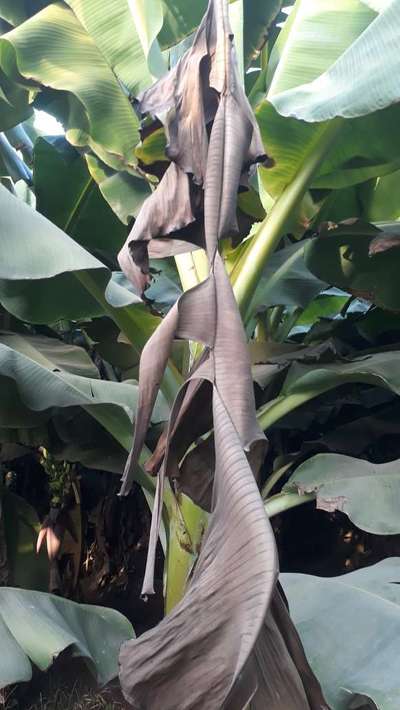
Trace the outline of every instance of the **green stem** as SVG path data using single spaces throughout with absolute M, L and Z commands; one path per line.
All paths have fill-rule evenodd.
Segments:
M 199 550 L 203 534 L 207 524 L 207 514 L 183 494 L 177 498 L 170 489 L 171 496 L 167 504 L 169 517 L 169 532 L 168 549 L 166 561 L 166 583 L 165 606 L 166 613 L 170 612 L 179 601 L 183 597 L 190 572 Z M 202 251 L 178 255 L 175 259 L 183 289 L 187 290 L 197 285 L 208 275 L 208 264 L 206 254 Z
M 268 324 L 269 334 L 271 338 L 275 341 L 278 339 L 275 336 L 277 330 L 278 330 L 285 308 L 282 304 L 271 308 L 269 313 Z
M 202 249 L 191 252 L 183 253 L 175 256 L 175 261 L 181 282 L 183 290 L 186 291 L 197 285 L 207 277 L 209 272 L 208 261 L 205 251 Z
M 202 538 L 208 522 L 208 515 L 183 494 L 177 499 L 171 491 L 172 510 L 169 506 L 169 534 L 168 549 L 166 561 L 167 582 L 166 587 L 165 610 L 167 615 L 183 597 L 191 570 L 199 552 Z
M 262 499 L 266 499 L 268 495 L 276 484 L 286 473 L 292 466 L 293 462 L 291 461 L 278 469 L 271 474 L 267 480 L 261 492 Z
M 334 119 L 328 123 L 325 129 L 318 137 L 316 144 L 311 147 L 309 155 L 290 184 L 286 187 L 268 215 L 261 224 L 257 234 L 249 241 L 249 245 L 242 255 L 234 269 L 233 278 L 233 285 L 236 297 L 245 323 L 249 321 L 251 302 L 259 280 L 266 263 L 273 253 L 285 231 L 294 210 L 299 204 L 317 171 L 332 145 L 341 125 L 342 119 Z
M 193 260 L 196 268 L 197 277 L 199 282 L 205 280 L 209 275 L 209 267 L 208 258 L 204 249 L 200 249 L 193 252 L 192 253 Z
M 256 319 L 255 338 L 256 342 L 264 342 L 264 343 L 268 342 L 268 329 L 266 325 L 266 315 L 267 314 L 263 313 L 258 315 Z
M 175 260 L 181 283 L 183 290 L 186 291 L 196 286 L 207 278 L 209 274 L 209 268 L 208 259 L 206 253 L 203 249 L 199 249 L 192 252 L 185 253 L 175 256 Z M 187 369 L 190 370 L 194 362 L 200 355 L 203 348 L 202 344 L 191 341 L 188 345 L 188 350 L 189 356 L 187 361 L 188 365 Z
M 315 500 L 316 494 L 314 493 L 300 495 L 296 493 L 289 492 L 287 493 L 280 493 L 273 496 L 266 501 L 264 507 L 269 518 L 293 508 Z
M 183 290 L 186 291 L 199 283 L 197 275 L 196 265 L 195 265 L 192 252 L 186 252 L 175 256 L 175 261 L 178 272 Z
M 266 79 L 267 67 L 263 67 L 260 71 L 257 78 L 252 87 L 249 93 L 248 98 L 250 104 L 253 109 L 254 110 L 261 100 L 265 99 L 266 91 Z
M 266 404 L 257 411 L 257 418 L 261 429 L 265 431 L 277 421 L 310 399 L 319 394 L 319 390 L 318 393 L 310 392 L 277 397 Z
M 260 53 L 260 63 L 261 71 L 265 71 L 267 69 L 269 58 L 269 51 L 268 42 L 266 41 L 263 46 Z
M 78 219 L 80 210 L 94 186 L 95 184 L 93 179 L 89 175 L 89 177 L 79 195 L 67 219 L 63 228 L 66 233 L 71 235 L 77 219 Z

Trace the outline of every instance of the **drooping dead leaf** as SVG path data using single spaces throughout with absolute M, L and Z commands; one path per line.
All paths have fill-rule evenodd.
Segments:
M 216 449 L 216 468 L 214 490 L 214 508 L 194 573 L 187 592 L 183 599 L 161 623 L 134 642 L 125 644 L 121 652 L 121 682 L 126 698 L 137 708 L 152 708 L 161 707 L 165 710 L 210 710 L 222 707 L 250 653 L 262 627 L 277 573 L 275 545 L 254 478 L 251 473 L 240 441 L 217 390 L 214 390 L 214 414 Z
M 120 266 L 141 291 L 148 281 L 148 243 L 152 240 L 158 242 L 151 249 L 153 257 L 180 253 L 184 247 L 182 240 L 188 242 L 188 251 L 195 246 L 204 246 L 204 232 L 199 213 L 202 204 L 201 187 L 205 189 L 204 199 L 209 201 L 205 208 L 205 226 L 209 241 L 237 232 L 236 195 L 240 184 L 245 183 L 249 167 L 253 164 L 267 159 L 258 128 L 239 79 L 228 16 L 221 3 L 210 2 L 207 12 L 197 32 L 192 46 L 167 75 L 139 97 L 137 104 L 138 111 L 143 114 L 150 114 L 164 123 L 167 136 L 166 154 L 172 161 L 154 193 L 147 199 L 119 256 Z M 177 236 L 175 247 L 168 237 Z M 208 131 L 212 123 L 212 129 L 209 148 Z
M 201 284 L 182 295 L 150 339 L 142 353 L 139 377 L 139 401 L 133 445 L 123 477 L 122 494 L 129 491 L 174 337 L 202 342 L 206 349 L 175 400 L 168 426 L 149 466 L 154 471 L 159 469 L 143 594 L 153 592 L 155 549 L 161 516 L 165 475 L 179 479 L 180 461 L 188 445 L 213 426 L 215 462 L 211 456 L 204 477 L 211 515 L 199 556 L 183 599 L 161 623 L 138 639 L 122 646 L 120 680 L 125 695 L 134 708 L 173 710 L 242 710 L 250 701 L 253 708 L 265 707 L 265 699 L 274 699 L 276 710 L 303 710 L 328 707 L 309 703 L 310 677 L 302 675 L 302 660 L 294 659 L 284 635 L 292 622 L 276 618 L 269 608 L 278 574 L 274 537 L 259 494 L 256 477 L 267 443 L 256 419 L 254 395 L 246 337 L 231 286 L 218 250 L 218 239 L 236 232 L 236 195 L 251 165 L 266 158 L 258 130 L 238 76 L 226 0 L 211 0 L 191 48 L 170 74 L 152 87 L 139 101 L 140 111 L 152 114 L 165 124 L 168 139 L 167 154 L 174 164 L 142 210 L 120 256 L 121 266 L 139 289 L 145 288 L 148 246 L 168 236 L 170 250 L 175 232 L 178 239 L 185 238 L 181 230 L 193 222 L 193 193 L 204 189 L 204 241 L 209 263 L 209 277 Z M 190 421 L 188 414 L 205 391 L 212 393 L 212 422 L 207 407 L 200 423 Z M 182 476 L 188 494 L 196 498 L 192 476 Z M 264 664 L 274 659 L 272 671 Z M 285 674 L 278 670 L 284 659 Z
M 176 163 L 171 163 L 161 180 L 157 188 L 145 202 L 137 218 L 126 243 L 119 256 L 119 261 L 122 269 L 141 292 L 143 292 L 149 280 L 149 256 L 147 243 L 154 238 L 161 235 L 165 237 L 172 234 L 179 238 L 188 242 L 184 244 L 184 250 L 188 250 L 196 246 L 204 246 L 202 229 L 194 228 L 194 223 L 201 206 L 201 192 L 193 186 L 188 176 Z M 170 239 L 158 240 L 152 256 L 159 258 L 178 253 L 182 250 L 182 245 L 172 245 Z

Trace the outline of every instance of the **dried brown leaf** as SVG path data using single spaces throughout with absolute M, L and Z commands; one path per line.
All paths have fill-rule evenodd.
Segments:
M 170 234 L 193 216 L 191 187 L 178 194 L 177 181 L 190 174 L 193 183 L 204 186 L 204 233 L 210 276 L 201 284 L 182 295 L 147 343 L 141 358 L 139 378 L 139 401 L 133 447 L 125 469 L 122 492 L 128 493 L 174 337 L 202 342 L 206 349 L 175 401 L 167 428 L 148 466 L 154 471 L 159 469 L 143 594 L 153 592 L 155 550 L 161 518 L 165 474 L 178 479 L 192 498 L 196 498 L 194 471 L 186 475 L 195 455 L 189 454 L 180 467 L 180 461 L 188 445 L 211 426 L 208 407 L 199 422 L 188 416 L 203 395 L 211 392 L 214 435 L 197 448 L 197 454 L 211 454 L 207 462 L 199 466 L 200 496 L 206 496 L 211 515 L 194 571 L 183 599 L 161 623 L 138 639 L 122 646 L 120 682 L 127 700 L 137 709 L 215 710 L 223 708 L 265 707 L 266 697 L 280 710 L 299 710 L 318 706 L 309 704 L 300 674 L 269 607 L 278 574 L 274 537 L 259 494 L 255 476 L 265 455 L 266 440 L 257 423 L 247 341 L 232 288 L 218 250 L 218 239 L 236 231 L 236 194 L 251 164 L 265 157 L 258 130 L 238 77 L 226 0 L 212 0 L 192 46 L 175 69 L 141 98 L 140 108 L 163 120 L 167 130 L 169 155 L 178 166 L 170 170 L 171 182 L 165 193 L 161 183 L 151 198 L 154 210 L 145 205 L 121 255 L 121 265 L 133 281 L 144 283 L 148 242 Z M 174 208 L 183 219 L 174 224 Z M 177 197 L 186 203 L 172 205 Z

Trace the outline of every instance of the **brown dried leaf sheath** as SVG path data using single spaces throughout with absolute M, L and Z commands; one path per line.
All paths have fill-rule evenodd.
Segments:
M 147 281 L 147 247 L 168 237 L 168 250 L 172 254 L 174 232 L 181 241 L 195 218 L 194 201 L 199 205 L 198 190 L 204 189 L 204 241 L 209 261 L 210 275 L 202 284 L 186 292 L 170 311 L 143 349 L 139 375 L 139 400 L 133 446 L 124 474 L 122 493 L 128 493 L 174 337 L 195 340 L 205 344 L 204 355 L 176 398 L 167 431 L 153 457 L 152 466 L 157 469 L 162 461 L 157 483 L 147 567 L 143 588 L 144 594 L 153 592 L 154 555 L 161 516 L 164 475 L 179 476 L 179 462 L 188 444 L 213 425 L 215 449 L 212 489 L 211 516 L 196 565 L 184 598 L 157 627 L 122 647 L 120 680 L 125 695 L 134 708 L 154 710 L 240 710 L 245 707 L 295 710 L 325 708 L 320 690 L 302 654 L 295 654 L 284 636 L 295 633 L 288 615 L 279 619 L 270 604 L 273 594 L 278 610 L 283 605 L 275 586 L 278 572 L 274 538 L 249 461 L 260 463 L 267 442 L 256 421 L 253 387 L 246 339 L 232 289 L 217 247 L 218 239 L 236 230 L 236 199 L 238 187 L 251 164 L 265 157 L 258 130 L 238 78 L 226 0 L 211 0 L 192 47 L 173 71 L 142 96 L 140 108 L 164 121 L 168 137 L 168 154 L 173 162 L 154 193 L 145 204 L 119 257 L 122 268 L 141 290 Z M 195 422 L 188 415 L 199 399 L 203 401 L 208 391 L 212 391 L 212 412 L 205 407 L 205 415 Z M 188 493 L 196 497 L 188 476 Z M 301 646 L 296 635 L 295 650 Z

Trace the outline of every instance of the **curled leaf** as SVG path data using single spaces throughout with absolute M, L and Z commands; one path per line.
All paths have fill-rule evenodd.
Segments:
M 149 281 L 149 255 L 159 258 L 167 256 L 171 253 L 171 240 L 158 240 L 154 253 L 149 254 L 147 242 L 160 235 L 167 236 L 173 234 L 182 239 L 186 238 L 189 243 L 184 245 L 185 252 L 197 245 L 202 246 L 203 234 L 194 228 L 186 229 L 195 222 L 196 204 L 199 205 L 201 197 L 191 186 L 188 175 L 183 172 L 175 163 L 171 163 L 161 180 L 157 189 L 145 202 L 137 218 L 128 238 L 128 244 L 121 251 L 119 257 L 120 266 L 142 293 Z M 177 246 L 178 251 L 173 248 L 172 253 L 179 253 L 181 247 Z
M 265 157 L 258 130 L 238 77 L 226 0 L 211 0 L 192 47 L 174 70 L 142 96 L 140 107 L 165 121 L 168 137 L 167 153 L 177 166 L 170 170 L 171 187 L 167 195 L 161 181 L 152 198 L 154 206 L 158 203 L 160 219 L 146 205 L 119 257 L 126 274 L 143 289 L 146 275 L 146 256 L 149 239 L 168 235 L 174 215 L 172 200 L 177 194 L 176 183 L 184 175 L 189 185 L 201 185 L 204 190 L 204 241 L 209 263 L 209 278 L 179 297 L 142 352 L 139 376 L 139 399 L 133 445 L 124 473 L 121 493 L 128 493 L 174 337 L 202 342 L 206 349 L 176 397 L 167 428 L 149 464 L 154 473 L 159 468 L 143 594 L 153 592 L 155 551 L 161 518 L 165 475 L 176 480 L 178 487 L 186 464 L 179 465 L 187 447 L 213 427 L 215 433 L 201 451 L 212 456 L 198 472 L 211 513 L 201 549 L 184 597 L 156 628 L 122 647 L 120 680 L 125 697 L 137 709 L 192 710 L 239 709 L 264 707 L 267 698 L 277 710 L 306 710 L 327 707 L 308 702 L 309 677 L 302 677 L 302 659 L 292 660 L 284 634 L 282 619 L 275 621 L 268 610 L 275 590 L 278 570 L 274 537 L 259 494 L 256 477 L 266 449 L 266 439 L 257 422 L 247 342 L 234 294 L 218 249 L 218 239 L 236 231 L 236 196 L 250 165 Z M 190 219 L 192 188 L 181 193 L 184 205 L 175 205 L 176 211 Z M 280 686 L 284 677 L 276 669 L 284 657 L 291 679 L 281 701 Z M 196 498 L 193 476 L 182 477 L 188 495 Z M 190 415 L 203 397 L 210 403 L 199 417 Z M 276 660 L 271 674 L 263 663 L 271 659 Z M 191 455 L 184 459 L 189 467 Z
M 148 282 L 148 241 L 158 239 L 158 254 L 166 256 L 162 243 L 165 238 L 176 233 L 177 239 L 189 242 L 187 251 L 195 245 L 204 246 L 204 233 L 199 214 L 202 204 L 201 186 L 205 193 L 205 231 L 217 238 L 238 232 L 236 213 L 236 198 L 239 185 L 247 183 L 247 172 L 252 164 L 267 160 L 257 125 L 240 82 L 227 10 L 222 2 L 209 1 L 207 13 L 199 27 L 191 47 L 168 74 L 142 94 L 138 101 L 138 109 L 141 114 L 149 114 L 164 123 L 167 135 L 166 153 L 172 162 L 155 191 L 147 200 L 119 256 L 120 266 L 142 291 Z M 180 253 L 182 244 L 176 244 L 176 251 L 169 242 L 167 249 L 169 254 Z M 211 137 L 207 138 L 212 124 Z
M 159 625 L 142 636 L 137 642 L 124 644 L 120 655 L 121 671 L 120 677 L 125 696 L 137 708 L 162 707 L 166 710 L 211 709 L 222 707 L 250 653 L 263 623 L 277 574 L 275 546 L 271 529 L 265 515 L 254 477 L 251 473 L 237 433 L 217 391 L 214 390 L 214 413 L 216 448 L 216 467 L 214 491 L 214 509 L 194 574 L 185 597 Z M 243 516 L 243 500 L 249 513 Z M 232 534 L 227 534 L 228 525 Z

